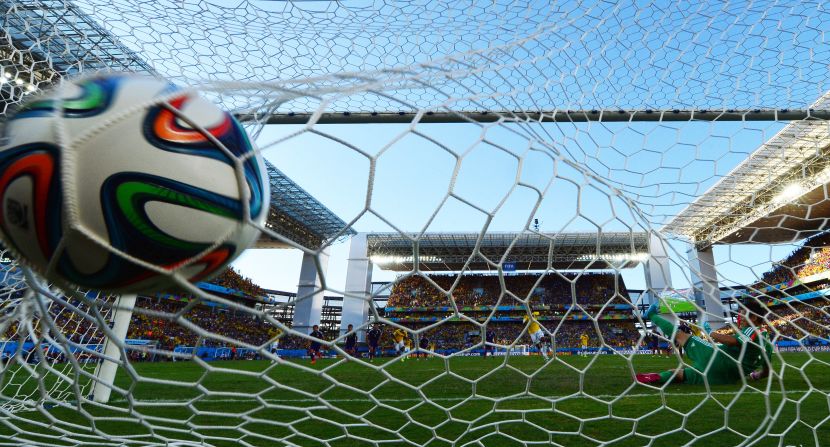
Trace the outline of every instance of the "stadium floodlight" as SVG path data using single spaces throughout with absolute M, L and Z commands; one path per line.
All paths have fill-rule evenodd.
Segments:
M 197 90 L 240 118 L 266 160 L 272 207 L 258 246 L 291 249 L 302 256 L 300 276 L 265 254 L 252 280 L 287 283 L 278 304 L 243 298 L 238 285 L 177 282 L 178 289 L 156 295 L 120 296 L 54 287 L 0 249 L 0 446 L 36 445 L 349 446 L 734 445 L 818 445 L 828 437 L 829 291 L 830 227 L 830 52 L 825 41 L 830 13 L 817 2 L 577 2 L 446 0 L 327 2 L 237 0 L 0 0 L 0 113 L 13 109 L 24 96 L 73 75 L 96 70 L 135 71 L 163 76 L 181 88 Z M 675 334 L 702 331 L 702 321 L 723 325 L 743 349 L 710 348 L 717 365 L 694 361 L 713 341 L 703 333 L 694 354 L 652 355 Z M 76 135 L 70 112 L 53 127 L 62 145 L 82 149 L 87 135 L 122 124 L 117 118 Z M 309 335 L 309 323 L 323 322 L 324 302 L 342 297 L 341 324 L 353 323 L 356 334 L 332 324 L 328 333 Z M 30 225 L 35 212 L 5 202 L 0 221 L 13 213 L 18 225 Z M 378 347 L 387 357 L 364 359 L 373 324 L 383 325 Z M 765 320 L 731 318 L 757 301 L 766 306 Z M 645 364 L 660 369 L 647 385 L 636 380 Z M 184 144 L 158 148 L 168 154 L 200 151 Z M 312 346 L 327 355 L 312 366 L 304 356 Z M 681 372 L 704 382 L 695 388 L 678 383 Z M 758 326 L 768 331 L 777 349 L 766 351 Z M 167 205 L 163 197 L 136 211 L 150 213 Z M 48 166 L 32 163 L 19 168 L 32 177 Z M 662 299 L 667 315 L 646 315 Z M 548 361 L 535 354 L 549 350 L 559 354 Z M 432 357 L 410 362 L 406 351 Z M 345 344 L 354 335 L 360 341 L 354 351 Z M 336 244 L 349 240 L 348 255 Z
M 805 191 L 803 186 L 799 183 L 795 183 L 785 186 L 782 191 L 774 199 L 780 203 L 789 202 L 801 196 Z

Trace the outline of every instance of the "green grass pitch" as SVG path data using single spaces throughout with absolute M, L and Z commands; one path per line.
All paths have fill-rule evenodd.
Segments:
M 677 359 L 645 355 L 635 355 L 630 363 L 621 356 L 567 357 L 546 364 L 541 357 L 454 357 L 371 363 L 326 359 L 312 367 L 307 360 L 282 364 L 263 361 L 210 362 L 211 372 L 198 362 L 135 363 L 135 381 L 126 370 L 119 371 L 116 384 L 129 393 L 115 394 L 109 408 L 88 404 L 5 414 L 0 421 L 0 445 L 43 444 L 75 445 L 55 440 L 63 432 L 76 441 L 100 438 L 89 430 L 92 425 L 103 434 L 129 435 L 133 445 L 147 445 L 168 438 L 199 441 L 192 433 L 197 431 L 206 445 L 233 446 L 243 443 L 259 446 L 338 446 L 406 445 L 432 447 L 456 445 L 485 446 L 555 445 L 572 446 L 674 446 L 678 445 L 725 446 L 743 443 L 766 446 L 808 446 L 830 444 L 830 399 L 830 354 L 785 354 L 784 379 L 773 379 L 769 392 L 739 385 L 711 388 L 671 385 L 662 393 L 631 382 L 631 366 L 639 372 L 666 369 L 677 365 Z M 765 382 L 751 385 L 766 387 Z

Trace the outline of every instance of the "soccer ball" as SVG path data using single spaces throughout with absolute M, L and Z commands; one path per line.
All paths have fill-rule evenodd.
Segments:
M 101 74 L 66 82 L 50 92 L 25 102 L 8 120 L 2 132 L 0 151 L 0 235 L 7 246 L 24 262 L 51 281 L 62 285 L 122 293 L 147 293 L 169 289 L 175 284 L 171 271 L 194 283 L 217 273 L 254 242 L 267 215 L 268 185 L 262 160 L 243 128 L 232 116 L 193 92 L 180 90 L 163 80 L 145 76 L 121 74 Z

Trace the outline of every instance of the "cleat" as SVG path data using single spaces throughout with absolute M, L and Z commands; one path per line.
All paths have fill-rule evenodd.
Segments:
M 659 314 L 660 300 L 659 302 L 659 299 L 653 302 L 645 312 L 643 315 L 643 318 L 648 319 L 653 315 Z
M 660 378 L 660 375 L 656 373 L 647 373 L 643 374 L 636 374 L 636 378 L 637 382 L 645 384 L 650 384 L 659 382 Z

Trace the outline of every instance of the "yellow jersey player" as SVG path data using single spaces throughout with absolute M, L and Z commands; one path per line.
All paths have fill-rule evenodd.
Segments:
M 282 335 L 283 331 L 277 328 L 271 332 L 272 334 L 273 340 L 271 344 L 270 352 L 275 358 L 279 358 L 279 341 Z
M 412 340 L 408 337 L 404 339 L 404 355 L 403 359 L 407 359 L 405 358 L 409 356 L 409 354 L 412 350 Z
M 535 317 L 539 315 L 538 312 L 534 312 L 530 315 L 524 315 L 523 322 L 528 325 L 528 333 L 531 339 L 531 344 L 537 348 L 542 356 L 546 359 L 549 359 L 547 350 L 549 348 L 546 346 L 544 332 Z
M 581 346 L 580 355 L 583 356 L 587 356 L 588 354 L 588 347 L 589 337 L 587 334 L 583 333 L 580 337 Z
M 408 339 L 407 332 L 403 329 L 398 328 L 393 332 L 394 348 L 397 355 L 401 355 L 404 351 L 405 347 L 404 340 Z

